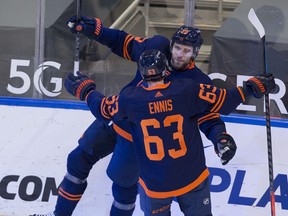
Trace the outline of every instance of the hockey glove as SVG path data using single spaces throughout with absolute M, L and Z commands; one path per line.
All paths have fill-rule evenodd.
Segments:
M 262 97 L 267 93 L 273 92 L 273 89 L 274 91 L 276 87 L 274 75 L 269 73 L 267 74 L 261 74 L 257 75 L 252 78 L 248 79 L 246 83 L 245 89 L 248 93 L 248 95 L 252 95 L 257 98 L 261 98 Z
M 221 134 L 217 139 L 217 143 L 214 146 L 216 154 L 220 157 L 222 165 L 226 165 L 234 156 L 236 152 L 237 147 L 235 142 L 233 138 L 229 134 L 223 133 L 225 134 Z
M 69 27 L 71 32 L 74 34 L 79 32 L 92 39 L 94 39 L 98 37 L 102 32 L 102 23 L 100 19 L 96 18 L 92 18 L 84 16 L 81 16 L 80 19 L 77 19 L 77 16 L 72 16 L 67 22 L 68 27 Z
M 77 70 L 77 75 L 76 77 L 73 73 L 69 73 L 66 77 L 64 83 L 64 85 L 67 91 L 68 92 L 72 95 L 78 98 L 82 101 L 84 101 L 89 92 L 95 90 L 96 86 L 96 85 L 93 80 L 90 79 L 85 75 L 78 71 Z

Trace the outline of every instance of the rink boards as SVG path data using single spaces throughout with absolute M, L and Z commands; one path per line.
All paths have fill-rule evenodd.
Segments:
M 43 103 L 39 103 L 32 100 L 13 100 L 8 103 L 2 103 L 0 110 L 1 141 L 0 148 L 0 215 L 11 215 L 20 216 L 38 213 L 46 213 L 53 210 L 56 202 L 56 189 L 66 171 L 66 158 L 70 151 L 76 147 L 78 139 L 94 119 L 92 115 L 87 109 L 84 104 L 47 101 Z M 268 163 L 265 118 L 233 115 L 223 117 L 226 123 L 227 130 L 234 138 L 238 146 L 236 157 L 228 165 L 222 166 L 210 142 L 204 136 L 203 138 L 207 162 L 211 175 L 211 182 L 213 214 L 219 216 L 230 216 L 232 211 L 234 216 L 258 215 L 263 216 L 270 215 L 269 187 Z M 106 175 L 106 168 L 111 154 L 95 165 L 88 179 L 88 187 L 74 214 L 76 216 L 109 216 L 110 205 L 113 199 L 111 192 L 111 182 Z M 288 165 L 287 153 L 288 127 L 288 121 L 272 119 L 272 137 L 275 187 L 276 209 L 277 216 L 288 215 L 288 179 L 287 175 Z M 181 215 L 176 202 L 172 206 L 173 215 Z M 137 201 L 136 216 L 143 215 Z

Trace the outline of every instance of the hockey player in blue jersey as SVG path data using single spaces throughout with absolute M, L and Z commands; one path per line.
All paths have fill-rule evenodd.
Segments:
M 209 171 L 206 166 L 202 140 L 198 128 L 198 114 L 208 109 L 212 112 L 219 112 L 223 114 L 228 114 L 236 109 L 236 107 L 252 94 L 259 99 L 265 94 L 271 92 L 275 87 L 275 82 L 272 75 L 260 75 L 249 79 L 244 87 L 235 87 L 229 90 L 217 88 L 211 85 L 199 84 L 189 79 L 181 79 L 165 80 L 167 65 L 166 56 L 157 50 L 147 50 L 140 57 L 139 66 L 143 81 L 139 85 L 126 88 L 117 96 L 106 97 L 99 92 L 95 90 L 95 83 L 80 72 L 75 77 L 72 72 L 66 77 L 65 86 L 68 92 L 77 97 L 85 99 L 91 111 L 97 119 L 104 121 L 112 120 L 116 123 L 124 119 L 129 125 L 128 131 L 132 138 L 140 169 L 140 175 L 139 182 L 141 186 L 141 206 L 146 216 L 156 215 L 161 216 L 171 216 L 170 208 L 173 198 L 177 199 L 181 210 L 185 216 L 199 215 L 204 216 L 211 216 L 210 190 L 208 180 Z M 216 148 L 217 153 L 223 151 L 223 145 L 219 144 Z
M 69 153 L 67 160 L 67 172 L 59 188 L 59 193 L 56 206 L 53 215 L 60 216 L 70 216 L 78 203 L 87 186 L 86 180 L 93 165 L 100 159 L 114 151 L 111 161 L 107 170 L 108 176 L 114 181 L 112 188 L 114 200 L 111 210 L 111 216 L 128 216 L 132 215 L 135 205 L 137 190 L 137 183 L 139 175 L 139 170 L 135 162 L 134 150 L 131 146 L 131 137 L 122 129 L 115 124 L 109 126 L 100 122 L 96 119 L 88 128 L 79 140 L 79 145 Z M 68 23 L 73 33 L 79 32 L 109 47 L 116 54 L 128 60 L 137 62 L 141 53 L 146 50 L 151 49 L 158 49 L 168 57 L 171 68 L 169 79 L 179 78 L 183 77 L 194 80 L 199 83 L 212 84 L 210 78 L 205 74 L 195 65 L 194 61 L 203 42 L 200 32 L 197 28 L 187 27 L 184 26 L 178 29 L 173 36 L 171 41 L 161 35 L 157 35 L 151 38 L 147 38 L 135 37 L 123 31 L 107 28 L 103 26 L 101 20 L 97 18 L 81 17 L 80 21 L 76 21 L 76 17 L 72 17 Z M 228 163 L 234 156 L 236 149 L 236 145 L 232 137 L 226 133 L 225 125 L 218 113 L 204 112 L 198 116 L 198 123 L 199 127 L 209 140 L 215 145 L 220 142 L 225 142 L 230 144 L 230 148 L 226 148 L 227 151 L 220 156 L 224 164 Z M 135 86 L 141 79 L 141 75 L 137 69 L 135 78 L 126 86 Z M 117 136 L 117 144 L 115 148 L 116 138 L 116 132 L 122 136 Z M 117 170 L 122 170 L 121 175 Z

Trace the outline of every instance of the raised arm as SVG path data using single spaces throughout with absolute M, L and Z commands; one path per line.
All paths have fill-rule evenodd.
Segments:
M 228 90 L 226 89 L 219 89 L 214 86 L 202 84 L 200 84 L 198 89 L 192 88 L 197 94 L 197 104 L 199 110 L 210 110 L 210 112 L 220 113 L 226 115 L 232 112 L 236 109 L 238 105 L 245 101 L 246 98 L 252 96 L 252 95 L 257 98 L 261 98 L 266 94 L 272 92 L 276 87 L 274 76 L 271 74 L 261 74 L 249 79 L 248 80 L 243 88 L 238 86 Z M 66 89 L 69 93 L 83 101 L 87 100 L 87 96 L 92 92 L 95 91 L 96 85 L 93 80 L 89 79 L 90 78 L 78 71 L 76 76 L 72 73 L 68 74 L 65 79 L 64 85 Z M 97 102 L 99 100 L 103 101 L 104 95 L 97 91 Z M 112 112 L 113 114 L 113 109 L 107 109 L 106 115 L 111 117 Z M 114 96 L 115 99 L 119 97 Z
M 193 103 L 196 95 L 197 102 L 195 104 L 195 109 L 199 110 L 199 113 L 208 109 L 217 116 L 218 112 L 222 114 L 228 114 L 234 111 L 240 103 L 244 102 L 246 98 L 252 95 L 257 98 L 260 98 L 264 95 L 274 90 L 276 86 L 274 78 L 271 74 L 262 74 L 249 79 L 244 87 L 235 87 L 229 90 L 223 89 L 219 89 L 210 85 L 201 84 L 192 86 L 194 93 L 190 93 L 192 96 Z M 125 119 L 125 109 L 121 109 L 118 99 L 118 96 L 114 96 L 106 97 L 95 89 L 96 86 L 93 80 L 90 79 L 85 75 L 77 71 L 77 77 L 73 73 L 69 73 L 65 80 L 64 84 L 66 89 L 69 93 L 83 101 L 86 100 L 88 106 L 95 117 L 101 121 L 120 120 Z M 215 135 L 215 148 L 216 152 L 222 160 L 222 164 L 227 164 L 233 157 L 236 150 L 236 146 L 234 140 L 230 135 L 223 133 L 219 135 Z M 197 90 L 196 86 L 200 87 Z
M 225 115 L 229 114 L 235 110 L 239 104 L 245 101 L 249 97 L 253 95 L 254 97 L 259 98 L 263 97 L 264 95 L 269 93 L 273 91 L 276 87 L 274 75 L 270 74 L 260 74 L 247 80 L 245 85 L 242 87 L 237 86 L 229 90 L 225 89 L 219 89 L 213 86 L 208 85 L 200 84 L 199 95 L 199 99 L 204 102 L 209 103 L 208 108 L 211 112 L 219 113 Z
M 99 18 L 95 18 L 83 16 L 82 15 L 79 21 L 75 15 L 68 20 L 68 26 L 72 33 L 81 33 L 91 39 L 95 40 L 104 45 L 110 48 L 112 52 L 119 56 L 129 60 L 137 62 L 142 52 L 146 49 L 151 49 L 152 43 L 154 47 L 165 53 L 169 52 L 169 46 L 170 41 L 166 38 L 162 36 L 158 35 L 151 38 L 145 38 L 132 35 L 124 31 L 115 29 L 111 29 L 104 26 L 102 22 Z M 167 48 L 168 50 L 162 50 Z
M 68 92 L 82 101 L 86 101 L 89 108 L 92 114 L 99 120 L 107 123 L 116 118 L 120 120 L 122 119 L 122 114 L 121 116 L 119 111 L 115 117 L 113 114 L 116 108 L 118 109 L 118 95 L 114 95 L 106 98 L 103 94 L 96 90 L 96 85 L 94 81 L 89 78 L 85 75 L 78 71 L 76 76 L 72 73 L 68 74 L 65 79 L 64 85 L 67 91 Z

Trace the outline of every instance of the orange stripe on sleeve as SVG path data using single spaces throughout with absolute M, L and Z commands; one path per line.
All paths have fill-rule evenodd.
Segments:
M 220 114 L 218 113 L 210 113 L 198 119 L 198 125 L 202 124 L 203 122 L 213 119 L 221 117 L 220 116 Z
M 211 110 L 211 112 L 217 112 L 214 110 L 216 110 L 220 102 L 222 97 L 223 97 L 223 89 L 218 89 L 220 90 L 220 94 L 218 100 L 215 104 Z
M 188 185 L 184 187 L 177 190 L 170 191 L 164 192 L 158 192 L 149 190 L 144 182 L 141 178 L 139 178 L 139 182 L 140 184 L 143 188 L 145 192 L 149 197 L 156 198 L 166 198 L 175 196 L 179 196 L 184 194 L 190 191 L 200 185 L 209 175 L 209 173 L 208 168 L 206 168 L 197 179 Z
M 220 102 L 217 108 L 217 109 L 214 110 L 214 112 L 218 112 L 222 106 L 224 102 L 226 97 L 226 92 L 227 94 L 226 89 L 223 89 L 223 97 L 222 97 Z
M 125 47 L 127 58 L 129 60 L 131 60 L 131 58 L 128 52 L 128 46 L 131 40 L 135 38 L 132 36 L 130 37 L 132 38 L 129 38 Z
M 104 97 L 101 102 L 101 107 L 100 108 L 102 116 L 107 119 L 111 119 L 111 117 L 106 111 L 106 99 L 108 98 Z
M 128 48 L 129 42 L 133 39 L 135 38 L 131 35 L 127 35 L 124 42 L 123 49 L 123 57 L 126 59 L 131 60 L 131 58 L 128 52 Z
M 132 135 L 121 128 L 114 123 L 113 122 L 113 127 L 117 134 L 118 134 L 124 138 L 125 139 L 131 142 L 133 142 L 133 140 Z
M 135 40 L 140 43 L 141 43 L 147 39 L 148 38 L 136 37 L 135 36 Z
M 239 92 L 243 102 L 246 100 L 244 93 L 241 87 L 237 86 L 237 88 Z
M 126 54 L 125 49 L 126 51 L 125 46 L 126 48 L 126 43 L 128 39 L 130 36 L 131 35 L 127 35 L 124 41 L 123 48 L 123 57 L 126 58 Z

